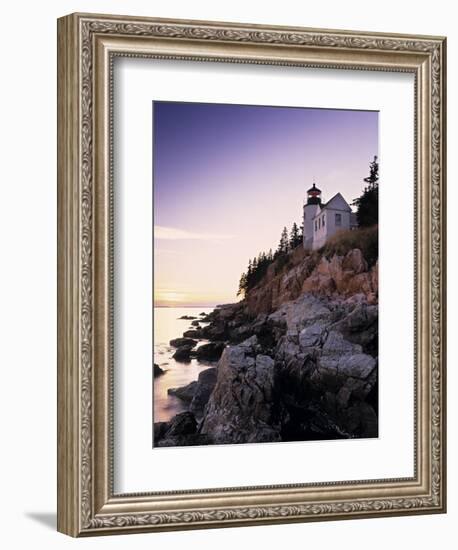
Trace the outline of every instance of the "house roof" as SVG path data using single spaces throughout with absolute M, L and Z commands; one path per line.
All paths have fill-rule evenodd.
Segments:
M 326 208 L 338 210 L 351 211 L 351 208 L 339 191 L 328 201 L 321 206 L 322 210 L 326 209 Z
M 318 218 L 325 209 L 331 210 L 335 210 L 344 212 L 348 212 L 352 213 L 351 208 L 347 202 L 341 194 L 342 193 L 338 193 L 333 196 L 330 200 L 323 204 L 319 205 L 317 210 L 315 214 L 312 219 Z

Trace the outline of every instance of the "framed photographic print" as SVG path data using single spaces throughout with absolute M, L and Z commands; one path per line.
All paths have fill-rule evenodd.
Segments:
M 58 20 L 58 199 L 59 269 L 58 292 L 58 531 L 74 536 L 445 512 L 445 459 L 445 38 L 86 14 L 73 14 Z

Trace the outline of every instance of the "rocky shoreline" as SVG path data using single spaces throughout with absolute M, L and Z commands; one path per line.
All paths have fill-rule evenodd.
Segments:
M 320 260 L 312 270 L 306 257 L 284 273 L 273 274 L 241 302 L 219 306 L 207 316 L 201 316 L 183 336 L 169 342 L 176 350 L 174 358 L 185 362 L 193 358 L 203 361 L 218 361 L 216 365 L 200 372 L 198 379 L 181 388 L 169 388 L 168 393 L 177 397 L 187 404 L 188 410 L 177 415 L 168 422 L 154 423 L 154 445 L 159 447 L 190 445 L 248 443 L 374 437 L 378 435 L 378 315 L 376 269 L 368 267 L 359 250 L 354 248 L 346 256 Z

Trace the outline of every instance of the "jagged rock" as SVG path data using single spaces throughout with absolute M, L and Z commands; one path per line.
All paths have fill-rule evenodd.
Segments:
M 178 446 L 201 445 L 206 445 L 214 443 L 208 435 L 203 435 L 197 432 L 197 423 L 194 415 L 190 412 L 185 412 L 176 415 L 168 422 L 160 422 L 154 424 L 154 445 L 158 447 Z
M 203 337 L 203 334 L 202 329 L 190 329 L 182 333 L 184 338 L 199 339 Z
M 209 400 L 211 394 L 216 384 L 217 376 L 217 369 L 213 367 L 202 371 L 199 374 L 196 387 L 194 393 L 190 406 L 190 410 L 196 414 L 201 414 Z
M 191 338 L 185 337 L 181 337 L 183 338 L 178 338 L 170 340 L 170 346 L 178 348 L 184 346 L 189 346 L 194 347 L 197 343 L 197 341 Z
M 322 340 L 326 325 L 321 322 L 317 322 L 301 330 L 299 334 L 299 343 L 301 348 L 305 348 L 319 344 Z
M 361 353 L 357 353 L 355 354 L 348 354 L 340 359 L 337 366 L 339 374 L 343 374 L 347 376 L 365 380 L 373 371 L 376 365 L 376 360 L 369 355 Z
M 288 332 L 298 334 L 308 323 L 320 320 L 329 320 L 332 314 L 328 301 L 311 294 L 304 294 L 295 301 L 286 303 L 269 316 L 269 320 L 275 324 L 279 325 L 283 324 L 287 328 Z
M 368 268 L 367 262 L 365 260 L 360 249 L 355 248 L 349 251 L 345 256 L 342 262 L 342 266 L 343 270 L 347 270 L 351 271 L 356 274 L 367 272 Z
M 199 320 L 194 320 L 191 322 L 191 326 L 198 327 L 200 327 Z
M 340 358 L 343 354 L 354 353 L 361 351 L 360 347 L 344 339 L 342 334 L 336 331 L 331 330 L 327 335 L 322 348 L 323 355 L 330 356 L 336 356 Z
M 197 317 L 188 315 L 184 315 L 180 317 L 179 316 L 179 320 L 192 320 L 197 319 Z
M 190 345 L 183 345 L 185 346 L 180 346 L 175 352 L 172 357 L 174 359 L 177 361 L 182 362 L 189 362 L 190 360 L 190 355 L 191 351 L 194 347 Z
M 165 434 L 166 437 L 171 437 L 175 436 L 188 435 L 196 433 L 197 428 L 197 424 L 195 418 L 193 414 L 189 412 L 185 412 L 177 414 L 170 422 L 169 426 Z
M 198 384 L 196 381 L 193 381 L 188 384 L 184 386 L 176 388 L 169 388 L 167 391 L 168 394 L 173 395 L 177 397 L 186 402 L 191 402 L 195 394 Z
M 240 308 L 240 304 L 235 303 L 237 304 L 226 304 L 218 306 L 218 315 L 219 319 L 227 319 L 232 318 L 239 312 Z
M 211 340 L 224 340 L 229 336 L 228 327 L 228 322 L 223 320 L 219 318 L 214 320 L 207 326 L 201 329 L 201 337 Z
M 302 292 L 312 292 L 320 294 L 327 296 L 330 296 L 336 292 L 336 286 L 334 281 L 330 275 L 323 275 L 319 273 L 314 273 L 303 282 L 302 288 Z
M 193 381 L 186 385 L 181 387 L 168 389 L 168 394 L 173 395 L 179 398 L 183 401 L 190 404 L 189 409 L 192 413 L 201 414 L 207 403 L 216 384 L 217 372 L 217 368 L 213 367 L 212 368 L 206 369 L 200 372 L 197 381 Z
M 238 443 L 262 441 L 280 441 L 280 431 L 273 414 L 273 397 L 274 363 L 273 359 L 265 355 L 250 356 L 246 347 L 242 346 L 234 346 L 225 349 L 218 366 L 217 382 L 207 405 L 200 429 L 201 433 L 209 435 L 215 443 Z
M 164 374 L 165 372 L 165 370 L 161 368 L 158 364 L 154 363 L 153 372 L 153 377 L 155 378 Z
M 253 327 L 249 324 L 245 324 L 232 329 L 229 334 L 230 341 L 234 343 L 239 343 L 246 339 L 253 334 Z
M 218 360 L 221 356 L 225 347 L 224 342 L 212 342 L 199 346 L 195 351 L 195 355 L 199 360 L 203 360 L 214 361 Z
M 340 322 L 334 326 L 341 332 L 347 340 L 361 345 L 364 352 L 374 356 L 378 356 L 378 306 L 368 304 L 363 301 L 359 301 L 349 315 L 345 316 Z
M 155 422 L 153 428 L 154 440 L 155 442 L 163 438 L 165 435 L 170 426 L 170 422 Z
M 260 353 L 261 353 L 262 349 L 258 342 L 258 339 L 256 335 L 254 335 L 239 344 L 239 347 L 243 348 L 246 354 L 254 356 Z
M 229 340 L 232 342 L 239 342 L 246 338 L 250 334 L 248 326 L 251 320 L 245 311 L 246 307 L 243 302 L 240 303 L 223 305 L 218 307 L 202 320 L 210 323 L 202 328 L 199 337 L 207 339 L 211 341 L 222 341 Z

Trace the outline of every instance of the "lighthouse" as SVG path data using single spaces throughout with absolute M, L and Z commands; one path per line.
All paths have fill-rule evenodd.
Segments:
M 313 245 L 314 229 L 314 218 L 321 208 L 321 190 L 313 183 L 312 187 L 307 192 L 307 200 L 303 207 L 303 247 L 307 250 L 311 250 Z
M 303 205 L 303 247 L 307 250 L 315 250 L 320 248 L 326 244 L 328 238 L 339 232 L 356 229 L 358 225 L 356 215 L 352 211 L 350 206 L 341 194 L 337 192 L 327 203 L 322 203 L 321 192 L 313 182 L 313 186 L 307 191 L 307 200 Z

